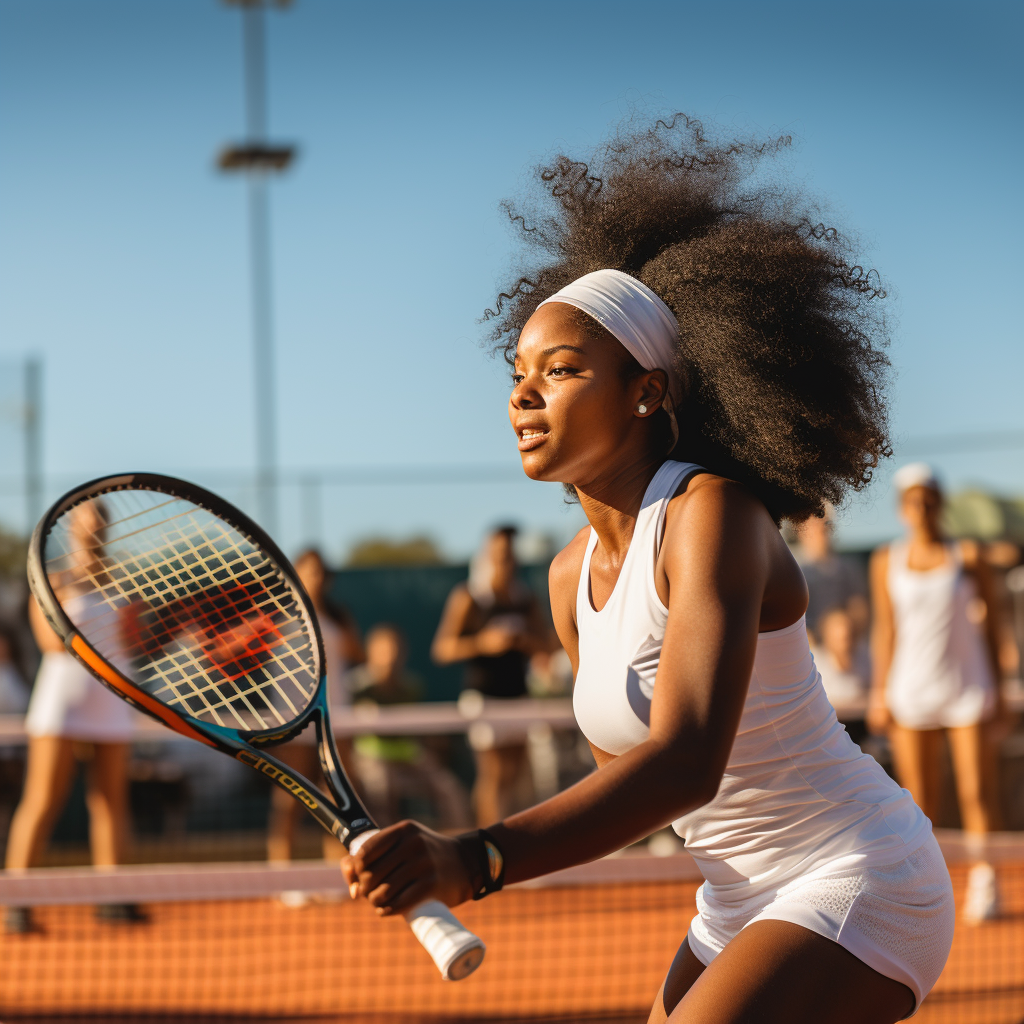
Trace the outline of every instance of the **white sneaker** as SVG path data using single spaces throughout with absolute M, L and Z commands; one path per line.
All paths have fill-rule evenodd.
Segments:
M 975 924 L 996 918 L 999 914 L 999 898 L 995 870 L 990 864 L 980 863 L 973 866 L 969 873 L 963 911 L 963 918 L 966 923 Z

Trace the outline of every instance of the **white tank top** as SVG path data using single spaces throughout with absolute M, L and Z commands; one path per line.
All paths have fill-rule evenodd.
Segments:
M 906 728 L 925 729 L 973 725 L 992 715 L 996 694 L 992 670 L 979 626 L 971 620 L 971 604 L 978 597 L 974 581 L 964 572 L 958 546 L 948 545 L 946 563 L 925 572 L 908 568 L 909 545 L 899 542 L 889 547 L 888 586 L 895 623 L 895 649 L 887 683 L 887 702 L 896 722 Z
M 900 789 L 871 757 L 862 753 L 839 723 L 820 683 L 802 619 L 785 629 L 759 634 L 754 666 L 738 731 L 718 793 L 710 802 L 672 823 L 712 887 L 767 887 L 848 855 L 857 855 L 857 864 L 892 863 L 922 844 L 930 833 L 929 823 L 905 789 Z M 685 479 L 701 467 L 670 461 L 660 467 L 646 491 L 631 542 L 610 598 L 600 612 L 594 609 L 590 589 L 590 563 L 598 536 L 592 531 L 583 562 L 577 598 L 579 665 L 573 698 L 577 722 L 590 743 L 611 754 L 622 754 L 648 738 L 650 709 L 668 614 L 655 589 L 655 571 L 668 503 Z

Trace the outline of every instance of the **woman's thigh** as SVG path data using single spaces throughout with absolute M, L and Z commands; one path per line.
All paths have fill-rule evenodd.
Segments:
M 948 731 L 961 816 L 966 831 L 978 833 L 998 830 L 1000 826 L 1000 814 L 998 788 L 998 748 L 990 738 L 990 723 L 980 723 L 972 726 L 950 728 Z
M 901 786 L 909 790 L 915 801 L 928 817 L 934 821 L 938 813 L 942 775 L 942 745 L 944 737 L 942 730 L 921 730 L 905 728 L 894 724 L 890 728 L 889 737 L 897 778 Z
M 684 940 L 674 958 L 662 987 L 659 991 L 649 1017 L 648 1024 L 665 1024 L 668 1016 L 704 971 L 706 967 L 690 950 L 687 940 Z
M 759 921 L 742 930 L 693 982 L 667 1019 L 670 1024 L 891 1024 L 911 1014 L 915 998 L 908 987 L 873 970 L 840 945 L 798 925 L 776 920 Z
M 64 801 L 73 779 L 75 767 L 72 741 L 63 737 L 51 736 L 34 736 L 29 739 L 25 786 L 23 800 L 48 809 Z
M 126 803 L 128 791 L 128 767 L 131 747 L 127 743 L 118 743 L 98 742 L 93 744 L 93 757 L 87 774 L 90 796 L 99 795 L 112 805 L 119 807 Z

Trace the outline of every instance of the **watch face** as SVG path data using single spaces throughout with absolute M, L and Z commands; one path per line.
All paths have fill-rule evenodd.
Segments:
M 503 867 L 503 859 L 502 855 L 495 845 L 487 839 L 484 843 L 488 858 L 488 865 L 491 882 L 497 881 L 500 878 Z

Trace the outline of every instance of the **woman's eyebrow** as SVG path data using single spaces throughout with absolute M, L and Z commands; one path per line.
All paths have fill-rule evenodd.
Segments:
M 575 346 L 566 344 L 562 344 L 543 350 L 541 355 L 550 356 L 562 350 L 567 350 L 582 355 L 586 354 L 582 348 Z

